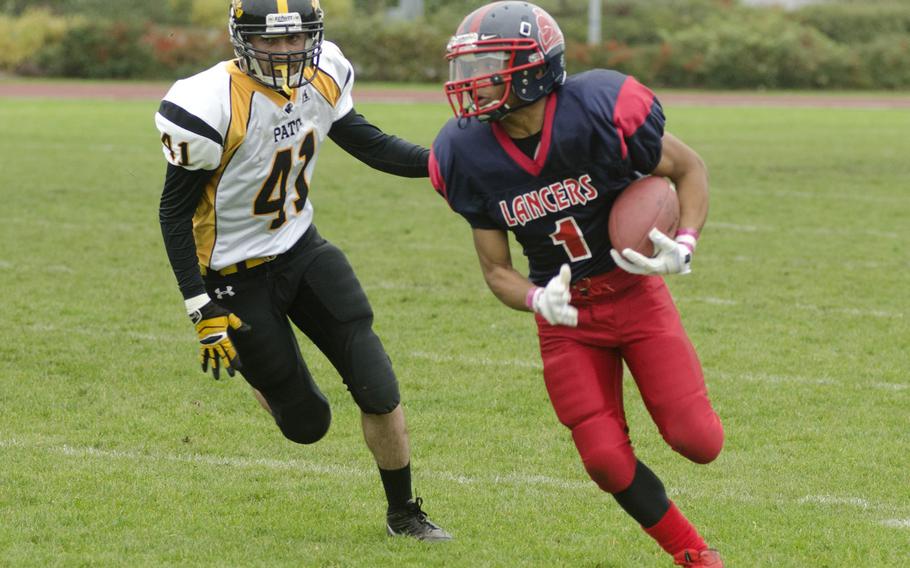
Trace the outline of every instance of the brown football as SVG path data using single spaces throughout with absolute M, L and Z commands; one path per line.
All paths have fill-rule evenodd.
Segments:
M 614 203 L 610 212 L 608 228 L 610 240 L 613 248 L 620 252 L 627 247 L 649 257 L 654 254 L 653 244 L 647 235 L 651 229 L 656 228 L 673 239 L 679 220 L 679 205 L 675 190 L 667 179 L 659 176 L 648 176 L 637 180 L 624 189 Z

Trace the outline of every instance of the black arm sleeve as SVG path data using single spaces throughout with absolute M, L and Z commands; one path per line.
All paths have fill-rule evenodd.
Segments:
M 428 177 L 429 149 L 409 142 L 392 135 L 386 134 L 353 109 L 348 114 L 333 123 L 328 135 L 335 143 L 347 152 L 372 168 L 388 173 L 404 177 Z
M 192 218 L 207 183 L 213 172 L 202 170 L 192 171 L 169 164 L 160 203 L 159 220 L 168 257 L 184 299 L 188 299 L 206 292 L 199 268 L 193 232 Z

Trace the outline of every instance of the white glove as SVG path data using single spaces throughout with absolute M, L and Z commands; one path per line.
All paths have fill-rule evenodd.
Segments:
M 694 248 L 694 239 L 687 235 L 682 235 L 675 241 L 654 227 L 648 235 L 654 245 L 656 253 L 651 259 L 629 248 L 624 249 L 621 255 L 613 248 L 610 252 L 612 257 L 618 266 L 629 273 L 644 275 L 657 274 L 687 274 L 691 272 L 691 266 L 692 252 Z
M 562 325 L 576 328 L 578 314 L 577 309 L 569 304 L 571 297 L 570 287 L 571 277 L 571 270 L 568 264 L 563 264 L 560 269 L 560 273 L 549 281 L 545 288 L 534 288 L 528 297 L 528 304 L 535 312 L 540 314 L 552 325 Z

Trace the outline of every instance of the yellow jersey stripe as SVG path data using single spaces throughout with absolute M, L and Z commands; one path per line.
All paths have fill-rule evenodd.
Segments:
M 341 89 L 334 80 L 331 75 L 317 68 L 315 77 L 312 82 L 313 85 L 320 94 L 334 107 L 337 103 L 341 96 Z
M 193 222 L 198 261 L 201 265 L 209 267 L 217 235 L 215 208 L 216 193 L 225 170 L 245 138 L 252 108 L 252 99 L 254 91 L 248 81 L 248 77 L 233 64 L 229 62 L 231 78 L 230 92 L 231 112 L 229 127 L 224 143 L 221 164 L 207 184 L 195 213 Z
M 283 14 L 289 12 L 288 1 L 289 0 L 277 0 L 277 6 L 278 12 Z

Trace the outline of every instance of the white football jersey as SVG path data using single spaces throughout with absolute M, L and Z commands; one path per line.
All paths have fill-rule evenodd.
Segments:
M 193 223 L 197 254 L 201 265 L 216 271 L 243 260 L 279 254 L 288 250 L 304 233 L 313 221 L 313 208 L 308 198 L 309 188 L 320 147 L 333 123 L 352 110 L 353 69 L 337 46 L 324 41 L 318 67 L 313 82 L 292 91 L 290 99 L 264 86 L 241 71 L 234 61 L 222 62 L 203 72 L 175 83 L 164 98 L 155 119 L 161 135 L 164 155 L 169 163 L 191 170 L 214 170 L 195 212 Z

